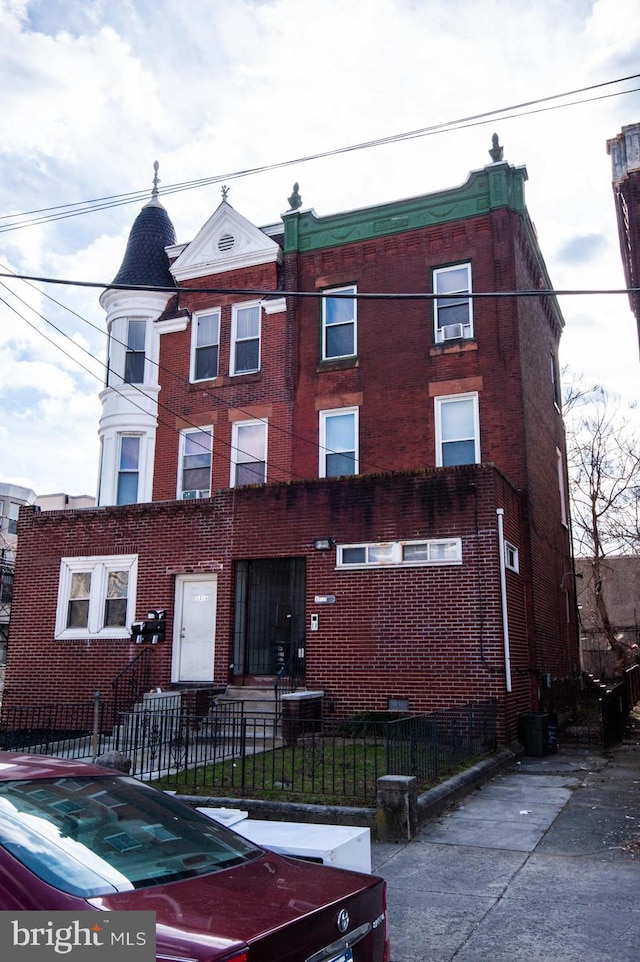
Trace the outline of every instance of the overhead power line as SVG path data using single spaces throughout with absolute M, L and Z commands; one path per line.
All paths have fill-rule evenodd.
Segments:
M 367 292 L 341 293 L 330 290 L 301 291 L 293 290 L 278 290 L 258 288 L 202 287 L 197 288 L 105 283 L 101 282 L 79 281 L 31 275 L 0 272 L 0 278 L 25 281 L 62 286 L 174 294 L 187 294 L 191 293 L 269 298 L 280 297 L 323 299 L 329 297 L 333 299 L 392 301 L 460 299 L 460 293 L 451 294 L 430 292 Z M 541 289 L 476 292 L 465 293 L 463 297 L 473 299 L 521 297 L 603 295 L 627 295 L 640 293 L 640 288 L 590 289 L 562 289 L 545 288 Z
M 171 415 L 173 419 L 179 418 L 184 428 L 203 430 L 199 421 L 193 421 L 182 412 L 178 412 L 162 401 L 158 399 L 158 423 L 163 425 L 180 438 L 181 432 L 172 422 L 163 418 L 162 414 Z M 108 374 L 108 364 L 102 361 L 86 348 L 79 344 L 63 330 L 12 291 L 12 296 L 16 298 L 57 333 L 70 342 L 76 350 L 85 354 Z M 0 303 L 4 305 L 53 346 L 75 363 L 84 371 L 96 379 L 100 379 L 98 375 L 83 364 L 69 352 L 28 319 L 4 298 L 0 296 Z M 247 419 L 269 423 L 272 430 L 310 445 L 315 449 L 319 446 L 316 439 L 297 434 L 264 418 L 258 417 L 246 410 Z M 249 454 L 244 449 L 216 436 L 215 442 L 218 457 L 223 457 L 228 464 L 236 463 L 231 454 Z M 143 402 L 139 403 L 129 394 L 125 394 L 117 385 L 109 384 L 111 389 L 126 400 L 128 404 L 146 414 L 147 409 Z M 147 357 L 147 361 L 159 370 L 187 384 L 187 379 L 183 374 Z M 132 389 L 141 398 L 147 399 L 148 395 L 144 387 L 129 382 L 128 388 Z M 372 470 L 382 471 L 391 470 L 376 463 L 362 460 L 361 464 Z M 244 411 L 243 407 L 236 403 L 232 404 L 222 401 L 220 405 L 228 410 Z M 76 313 L 70 312 L 103 335 L 105 332 Z M 289 474 L 292 479 L 304 481 L 304 477 L 291 470 Z M 192 439 L 192 443 L 201 448 L 205 453 L 208 449 L 197 441 Z M 64 305 L 42 292 L 49 299 L 64 309 Z M 127 344 L 112 337 L 112 341 L 126 348 Z M 275 468 L 274 464 L 267 459 L 265 463 L 267 467 Z M 332 449 L 323 446 L 322 450 L 333 453 Z M 0 282 L 0 287 L 10 290 L 6 284 Z M 230 451 L 226 456 L 222 451 L 225 447 Z
M 162 190 L 163 196 L 210 185 L 223 181 L 236 179 L 343 154 L 443 133 L 458 129 L 486 124 L 493 121 L 512 119 L 516 117 L 579 105 L 639 91 L 638 87 L 613 92 L 566 103 L 557 103 L 561 100 L 639 79 L 640 73 L 627 76 L 527 101 L 408 131 L 281 161 L 169 185 Z M 142 201 L 148 198 L 149 190 L 145 189 L 12 214 L 0 215 L 0 220 L 9 222 L 0 225 L 0 233 L 14 230 Z

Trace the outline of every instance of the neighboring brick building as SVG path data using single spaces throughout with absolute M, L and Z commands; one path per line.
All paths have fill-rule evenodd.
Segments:
M 100 508 L 79 512 L 22 512 L 6 698 L 24 703 L 84 699 L 103 691 L 139 651 L 130 627 L 156 609 L 166 610 L 166 635 L 153 646 L 154 684 L 170 687 L 266 683 L 291 660 L 337 715 L 402 706 L 418 712 L 490 697 L 498 697 L 503 737 L 513 737 L 517 715 L 538 707 L 569 708 L 579 662 L 557 353 L 563 323 L 524 202 L 526 171 L 497 159 L 454 190 L 325 217 L 303 209 L 295 186 L 288 211 L 276 225 L 258 230 L 223 200 L 191 244 L 177 245 L 168 215 L 155 194 L 134 223 L 122 268 L 102 299 L 110 332 L 109 377 L 102 396 Z
M 577 578 L 577 596 L 580 620 L 580 638 L 581 662 L 584 670 L 600 679 L 620 679 L 620 663 L 611 647 L 597 603 L 600 592 L 605 602 L 607 616 L 615 639 L 626 653 L 625 661 L 628 666 L 640 663 L 640 556 L 611 556 L 601 559 L 598 566 L 598 575 L 594 574 L 592 558 L 579 557 L 575 559 Z
M 626 284 L 630 291 L 629 297 L 631 309 L 635 316 L 640 339 L 640 122 L 622 127 L 621 133 L 607 142 L 607 149 L 612 161 L 612 179 L 621 252 Z

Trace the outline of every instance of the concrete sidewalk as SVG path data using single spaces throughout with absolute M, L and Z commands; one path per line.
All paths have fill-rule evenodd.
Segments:
M 452 811 L 423 827 L 416 839 L 405 843 L 372 843 L 373 871 L 387 879 L 392 958 L 396 962 L 570 962 L 638 962 L 640 958 L 640 728 L 636 726 L 625 741 L 607 754 L 595 749 L 560 748 L 557 754 L 538 758 L 525 757 L 511 769 L 469 795 Z

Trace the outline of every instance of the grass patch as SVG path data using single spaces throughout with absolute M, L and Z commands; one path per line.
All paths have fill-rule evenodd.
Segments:
M 383 743 L 364 739 L 344 741 L 340 739 L 315 736 L 308 741 L 304 739 L 294 747 L 284 747 L 222 762 L 194 767 L 154 781 L 153 785 L 162 790 L 174 790 L 180 794 L 209 796 L 215 795 L 233 798 L 255 798 L 263 800 L 312 804 L 364 807 L 374 807 L 376 803 L 377 779 L 386 773 L 386 749 Z M 448 758 L 448 767 L 440 766 L 436 774 L 418 779 L 418 792 L 425 791 L 493 754 L 489 752 L 471 757 Z
M 156 787 L 195 795 L 222 794 L 228 797 L 258 797 L 262 799 L 327 804 L 344 804 L 368 807 L 375 804 L 377 778 L 385 772 L 386 753 L 384 744 L 348 741 L 332 738 L 315 737 L 296 746 L 286 747 L 189 769 L 153 782 Z

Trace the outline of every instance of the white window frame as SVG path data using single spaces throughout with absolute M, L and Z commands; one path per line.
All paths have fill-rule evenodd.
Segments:
M 147 360 L 147 343 L 148 337 L 147 326 L 147 322 L 145 318 L 130 317 L 126 319 L 126 338 L 124 348 L 123 382 L 126 384 L 142 384 L 146 383 Z M 130 356 L 137 357 L 142 354 L 142 380 L 127 380 L 127 360 Z M 137 350 L 131 347 L 131 324 L 139 325 L 143 332 L 143 345 L 142 350 Z
M 319 412 L 319 477 L 335 477 L 343 475 L 327 475 L 327 455 L 332 453 L 339 454 L 343 452 L 330 449 L 327 445 L 327 422 L 334 417 L 348 415 L 353 415 L 354 433 L 354 468 L 353 475 L 359 474 L 359 409 L 356 405 L 351 407 L 328 409 Z
M 443 451 L 443 444 L 449 443 L 455 439 L 443 438 L 442 421 L 443 406 L 449 404 L 467 401 L 471 401 L 473 406 L 473 417 L 474 433 L 473 437 L 458 438 L 459 441 L 468 441 L 473 440 L 474 444 L 475 458 L 474 462 L 463 462 L 479 464 L 481 460 L 480 448 L 479 404 L 479 396 L 477 392 L 455 395 L 442 395 L 434 398 L 434 410 L 436 445 L 436 466 L 440 467 L 444 466 Z
M 184 494 L 183 481 L 185 466 L 184 462 L 185 456 L 186 441 L 189 435 L 203 433 L 208 434 L 210 440 L 210 444 L 208 452 L 209 456 L 209 484 L 207 489 L 187 489 L 188 491 L 197 490 L 197 494 L 193 498 L 199 498 L 210 497 L 211 493 L 211 482 L 213 458 L 213 425 L 206 425 L 187 429 L 180 430 L 179 445 L 178 472 L 176 493 L 178 499 L 185 500 Z
M 434 300 L 434 339 L 436 344 L 445 343 L 450 340 L 466 339 L 473 338 L 474 334 L 472 289 L 472 270 L 470 262 L 464 262 L 433 270 L 433 291 L 436 296 Z M 451 272 L 466 269 L 467 279 L 467 286 L 456 291 L 446 292 L 453 294 L 459 293 L 461 302 L 467 296 L 467 307 L 468 311 L 467 320 L 464 324 L 458 322 L 447 325 L 440 325 L 441 313 L 446 314 L 446 308 L 451 306 L 452 301 L 450 297 L 438 299 L 438 293 L 446 293 L 439 289 L 439 280 Z
M 504 541 L 504 555 L 505 567 L 509 570 L 515 573 L 519 573 L 519 552 L 517 547 L 508 541 Z
M 215 379 L 219 375 L 220 369 L 220 328 L 221 312 L 220 308 L 193 313 L 192 322 L 191 351 L 190 365 L 191 377 L 191 383 L 199 383 L 203 381 Z M 203 377 L 197 377 L 197 360 L 199 350 L 216 346 L 218 351 L 216 374 Z M 217 333 L 217 339 L 207 344 L 198 344 L 199 321 L 204 318 L 209 316 L 214 317 L 216 321 Z
M 130 638 L 130 627 L 135 618 L 138 555 L 113 555 L 64 558 L 61 561 L 58 594 L 55 635 L 56 640 L 93 638 L 98 639 Z M 104 626 L 104 614 L 108 581 L 108 574 L 113 571 L 127 571 L 129 577 L 125 626 Z M 91 586 L 87 627 L 73 628 L 67 627 L 69 601 L 73 573 L 91 572 Z
M 260 371 L 261 359 L 261 333 L 262 311 L 260 301 L 247 301 L 232 306 L 232 326 L 231 335 L 230 366 L 229 368 L 231 376 L 240 376 L 246 374 L 256 373 Z M 257 367 L 249 369 L 237 370 L 237 366 L 236 351 L 238 343 L 246 341 L 252 341 L 257 339 L 258 343 L 258 350 Z M 238 338 L 238 316 L 241 311 L 257 309 L 258 313 L 258 331 L 257 338 L 253 337 L 249 338 Z
M 355 357 L 357 353 L 357 287 L 354 283 L 342 287 L 323 290 L 322 307 L 322 334 L 321 357 L 323 361 L 328 361 L 351 357 Z M 353 350 L 347 354 L 329 354 L 327 346 L 328 339 L 327 334 L 330 329 L 338 326 L 343 327 L 352 326 Z M 352 294 L 352 316 L 350 320 L 341 321 L 336 325 L 327 323 L 327 303 L 337 294 L 343 295 Z M 348 301 L 349 297 L 342 297 L 338 300 L 342 302 Z
M 431 567 L 458 566 L 462 564 L 462 540 L 458 538 L 439 538 L 402 541 L 346 544 L 336 546 L 336 568 L 354 570 L 355 569 L 383 568 Z M 405 550 L 408 546 L 424 548 L 424 557 L 417 560 L 405 560 Z M 345 552 L 355 549 L 363 551 L 364 560 L 351 562 L 345 560 Z M 443 557 L 443 550 L 455 551 L 455 557 Z
M 265 483 L 267 479 L 268 449 L 268 421 L 265 419 L 252 419 L 254 420 L 237 421 L 233 422 L 232 435 L 230 486 L 232 487 L 245 486 L 237 483 L 237 471 L 238 465 L 257 463 L 262 463 L 262 461 L 244 456 L 247 452 L 243 450 L 241 441 L 239 436 L 242 428 L 251 426 L 255 427 L 259 426 L 263 429 L 264 465 L 264 477 L 262 481 L 249 482 L 254 484 Z
M 115 504 L 134 504 L 139 502 L 140 494 L 140 474 L 142 458 L 143 436 L 139 434 L 131 433 L 123 433 L 118 435 L 118 455 L 115 498 Z M 136 469 L 127 469 L 122 467 L 122 447 L 124 438 L 136 438 L 138 442 L 138 461 Z M 121 502 L 119 499 L 120 487 L 120 479 L 122 475 L 132 475 L 136 474 L 136 499 L 132 502 Z

